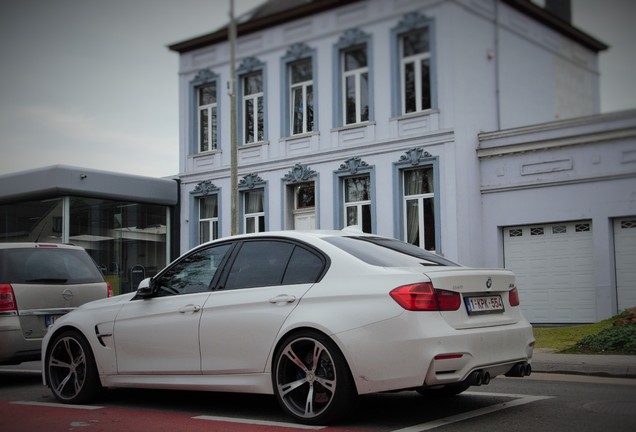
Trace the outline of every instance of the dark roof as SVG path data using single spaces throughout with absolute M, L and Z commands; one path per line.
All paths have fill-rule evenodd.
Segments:
M 505 3 L 517 10 L 549 27 L 558 32 L 570 38 L 595 52 L 606 50 L 609 46 L 577 28 L 541 7 L 527 0 L 501 0 Z
M 264 4 L 237 18 L 237 36 L 242 36 L 287 22 L 315 14 L 341 6 L 361 1 L 362 0 L 269 0 Z M 222 42 L 227 41 L 228 37 L 228 25 L 214 32 L 173 44 L 168 46 L 170 50 L 183 53 Z
M 365 0 L 269 0 L 251 11 L 237 18 L 237 36 L 242 36 L 287 22 L 322 12 L 334 8 Z M 608 46 L 541 7 L 527 0 L 502 0 L 502 2 L 595 52 L 606 50 Z M 184 53 L 228 40 L 228 27 L 226 26 L 214 32 L 169 45 L 170 50 L 180 53 Z

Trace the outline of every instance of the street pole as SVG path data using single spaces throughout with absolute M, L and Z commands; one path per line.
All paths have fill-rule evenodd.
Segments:
M 234 0 L 230 0 L 230 16 L 229 33 L 230 55 L 230 79 L 229 83 L 230 107 L 231 112 L 230 117 L 231 164 L 230 170 L 231 184 L 231 236 L 238 234 L 238 184 L 237 125 L 236 83 L 235 47 L 237 34 L 236 23 L 234 16 Z

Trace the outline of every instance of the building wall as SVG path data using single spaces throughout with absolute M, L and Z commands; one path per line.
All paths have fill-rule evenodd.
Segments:
M 615 233 L 613 229 L 614 219 L 636 216 L 636 111 L 627 111 L 499 131 L 480 135 L 481 185 L 484 220 L 482 228 L 484 235 L 483 249 L 485 265 L 495 267 L 506 266 L 502 232 L 505 227 L 576 221 L 591 221 L 593 265 L 591 276 L 596 298 L 593 321 L 604 319 L 617 312 L 616 273 L 614 247 Z M 576 298 L 577 286 L 570 286 L 572 299 Z

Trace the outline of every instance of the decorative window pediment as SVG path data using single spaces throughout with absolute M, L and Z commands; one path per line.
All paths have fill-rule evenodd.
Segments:
M 402 20 L 398 23 L 398 28 L 400 32 L 406 32 L 410 31 L 424 27 L 428 23 L 429 19 L 424 15 L 418 12 L 410 12 L 405 14 Z
M 209 179 L 205 181 L 199 182 L 191 192 L 191 194 L 198 195 L 203 195 L 203 196 L 218 192 L 219 188 L 213 184 Z
M 342 173 L 343 172 L 347 172 L 351 174 L 356 174 L 359 170 L 364 168 L 368 168 L 370 166 L 366 162 L 362 161 L 360 157 L 354 157 L 344 161 L 340 166 L 338 172 Z
M 237 71 L 241 74 L 249 73 L 264 68 L 264 63 L 259 60 L 255 57 L 246 57 L 241 63 Z
M 267 182 L 261 178 L 255 173 L 250 173 L 241 179 L 238 184 L 239 188 L 248 189 L 252 189 L 258 186 L 264 186 Z
M 218 75 L 208 69 L 201 69 L 193 79 L 191 82 L 195 86 L 210 82 L 218 78 Z
M 421 148 L 413 148 L 405 152 L 405 154 L 400 157 L 399 162 L 402 163 L 409 163 L 414 166 L 416 166 L 426 161 L 430 161 L 430 159 L 434 157 L 429 153 Z
M 302 58 L 311 57 L 313 53 L 313 51 L 309 46 L 304 43 L 293 43 L 289 48 L 286 53 L 285 58 L 292 61 L 294 60 L 298 60 Z
M 317 175 L 317 172 L 311 169 L 305 164 L 297 163 L 284 177 L 284 181 L 288 183 L 296 183 L 305 182 L 313 178 Z
M 360 44 L 365 43 L 370 39 L 370 35 L 360 30 L 360 29 L 355 28 L 346 30 L 339 40 L 338 44 L 344 46 L 348 46 Z

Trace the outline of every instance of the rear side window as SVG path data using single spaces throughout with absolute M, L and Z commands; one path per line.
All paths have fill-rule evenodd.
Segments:
M 270 240 L 261 240 L 257 241 L 250 241 L 243 243 L 232 265 L 224 289 L 238 289 L 262 286 L 270 286 L 309 283 L 315 283 L 321 276 L 325 266 L 325 261 L 316 254 L 298 245 L 292 243 Z
M 18 249 L 11 248 L 0 250 L 0 283 L 31 284 L 79 284 L 103 282 L 104 278 L 91 258 L 85 251 L 78 249 L 48 248 L 32 248 Z
M 326 237 L 324 240 L 365 262 L 372 265 L 384 267 L 401 267 L 412 266 L 418 264 L 425 266 L 457 266 L 458 264 L 415 246 L 393 239 L 389 239 L 380 237 L 363 236 L 359 237 Z

